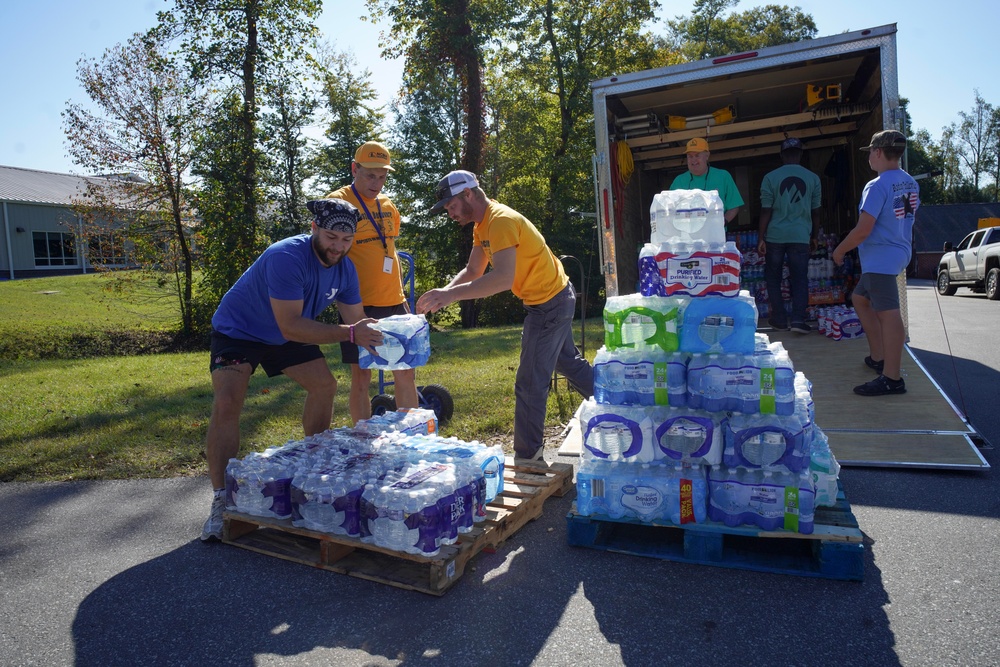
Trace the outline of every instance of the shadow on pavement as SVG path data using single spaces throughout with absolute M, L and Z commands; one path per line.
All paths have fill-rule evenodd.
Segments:
M 480 553 L 455 587 L 439 598 L 303 566 L 226 545 L 203 545 L 194 541 L 117 574 L 92 591 L 79 606 L 72 627 L 77 665 L 192 664 L 250 665 L 263 663 L 352 665 L 577 665 L 582 652 L 586 664 L 665 665 L 690 660 L 716 665 L 777 664 L 898 664 L 885 611 L 887 596 L 867 541 L 864 583 L 834 581 L 683 564 L 567 546 L 565 520 L 572 498 L 549 499 L 542 517 L 525 527 L 495 553 Z

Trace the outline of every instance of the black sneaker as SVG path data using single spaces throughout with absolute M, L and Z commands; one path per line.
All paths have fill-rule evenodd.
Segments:
M 809 324 L 803 323 L 792 323 L 790 330 L 802 334 L 809 334 L 812 330 Z
M 787 331 L 790 329 L 787 323 L 779 323 L 774 320 L 769 318 L 768 323 L 771 328 L 778 331 Z
M 903 379 L 895 380 L 890 379 L 885 376 L 880 374 L 877 378 L 867 383 L 854 387 L 854 393 L 864 396 L 876 396 L 906 393 L 905 383 Z
M 880 374 L 883 372 L 884 366 L 884 360 L 875 361 L 869 356 L 865 356 L 864 362 L 867 366 L 875 371 Z

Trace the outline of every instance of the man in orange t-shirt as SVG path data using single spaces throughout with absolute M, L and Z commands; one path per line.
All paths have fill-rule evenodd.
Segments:
M 381 192 L 389 173 L 393 170 L 389 150 L 381 143 L 370 141 L 358 148 L 351 166 L 354 182 L 327 195 L 327 198 L 343 199 L 354 205 L 361 213 L 351 250 L 348 255 L 356 267 L 359 279 L 362 302 L 366 316 L 377 319 L 409 312 L 402 286 L 402 276 L 395 243 L 400 232 L 401 218 L 397 209 L 388 197 Z M 360 368 L 357 345 L 341 342 L 342 362 L 351 366 L 351 387 L 349 397 L 349 410 L 354 423 L 371 417 L 370 389 L 372 370 Z M 415 370 L 393 370 L 393 386 L 397 408 L 417 408 L 419 403 L 415 382 Z
M 439 182 L 436 202 L 430 213 L 444 211 L 462 226 L 474 223 L 473 247 L 466 267 L 445 287 L 428 291 L 417 302 L 417 313 L 433 312 L 455 301 L 486 297 L 509 289 L 522 300 L 527 313 L 523 327 L 520 359 L 515 381 L 514 449 L 516 458 L 537 459 L 543 458 L 543 438 L 546 407 L 552 373 L 557 370 L 568 379 L 570 385 L 585 397 L 593 395 L 593 368 L 580 354 L 573 341 L 572 325 L 576 301 L 575 292 L 559 259 L 555 257 L 536 227 L 520 213 L 486 197 L 475 175 L 467 171 L 452 171 Z

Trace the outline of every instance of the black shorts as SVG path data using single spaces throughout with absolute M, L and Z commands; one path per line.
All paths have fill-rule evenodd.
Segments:
M 366 317 L 378 319 L 395 315 L 401 315 L 410 313 L 408 305 L 406 302 L 392 306 L 365 306 L 364 310 Z M 340 342 L 342 363 L 349 364 L 359 364 L 359 353 L 358 346 L 353 343 L 347 342 Z M 339 321 L 343 324 L 343 319 L 338 315 Z
M 325 357 L 318 345 L 290 342 L 280 345 L 274 345 L 253 341 L 231 338 L 213 330 L 211 335 L 210 360 L 210 373 L 219 368 L 246 363 L 251 365 L 251 374 L 255 371 L 258 365 L 262 366 L 268 377 L 273 377 L 282 373 L 287 368 Z

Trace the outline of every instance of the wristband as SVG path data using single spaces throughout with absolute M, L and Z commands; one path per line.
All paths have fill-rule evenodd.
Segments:
M 350 339 L 350 343 L 354 344 L 355 340 L 354 329 L 354 325 L 350 325 L 349 329 Z

